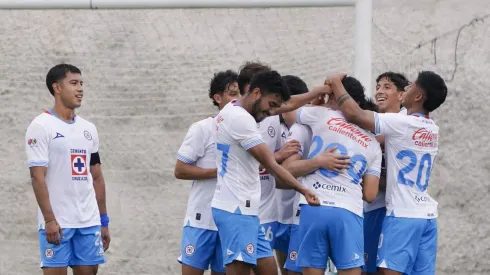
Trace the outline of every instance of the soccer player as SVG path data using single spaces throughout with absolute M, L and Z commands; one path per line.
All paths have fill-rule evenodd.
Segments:
M 289 142 L 283 147 L 281 146 L 280 123 L 280 118 L 279 114 L 292 111 L 319 96 L 318 90 L 315 90 L 308 93 L 297 95 L 293 95 L 289 101 L 276 109 L 271 109 L 269 115 L 258 124 L 259 133 L 271 152 L 273 152 L 276 162 L 280 163 L 285 159 L 299 151 L 299 144 L 294 141 Z M 259 219 L 261 226 L 261 231 L 258 246 L 257 259 L 274 257 L 272 248 L 275 246 L 276 233 L 278 226 L 278 213 L 277 202 L 275 194 L 275 179 L 264 167 L 260 167 L 261 191 L 261 196 L 259 210 Z M 271 68 L 269 66 L 259 62 L 246 62 L 240 69 L 238 79 L 239 90 L 242 95 L 248 92 L 251 80 L 256 73 L 263 72 L 270 72 Z M 284 125 L 292 125 L 296 117 L 284 116 Z
M 304 275 L 315 275 L 324 274 L 327 264 L 327 259 L 331 258 L 339 274 L 361 274 L 361 268 L 364 264 L 363 220 L 363 199 L 369 202 L 374 200 L 377 194 L 381 164 L 381 148 L 373 134 L 355 125 L 348 123 L 338 109 L 338 104 L 334 97 L 329 97 L 326 106 L 305 107 L 298 111 L 298 122 L 311 126 L 313 138 L 307 159 L 312 159 L 320 153 L 333 148 L 341 154 L 349 156 L 351 164 L 342 171 L 338 169 L 331 170 L 319 169 L 313 173 L 305 176 L 303 182 L 308 188 L 313 188 L 321 203 L 320 207 L 301 206 L 299 233 L 302 238 L 299 247 L 296 263 L 302 270 Z M 368 105 L 365 98 L 364 89 L 357 79 L 350 77 L 344 79 L 343 83 L 351 96 L 355 98 L 355 105 Z M 306 203 L 301 199 L 300 204 Z
M 288 89 L 281 77 L 276 71 L 256 73 L 251 82 L 248 92 L 239 99 L 231 102 L 225 106 L 215 118 L 216 123 L 215 138 L 217 153 L 216 162 L 218 169 L 218 181 L 215 193 L 211 204 L 213 217 L 219 232 L 227 275 L 249 275 L 253 266 L 257 265 L 256 270 L 258 274 L 277 274 L 277 267 L 273 256 L 257 259 L 260 227 L 258 213 L 261 191 L 260 179 L 258 171 L 260 162 L 272 175 L 306 196 L 307 203 L 318 205 L 318 199 L 311 190 L 303 187 L 283 168 L 276 162 L 272 153 L 263 140 L 257 128 L 257 123 L 270 114 L 272 109 L 277 108 L 290 97 Z
M 71 267 L 75 275 L 97 275 L 98 265 L 105 262 L 104 251 L 108 249 L 110 241 L 108 225 L 110 220 L 107 215 L 104 179 L 101 170 L 99 150 L 99 139 L 95 125 L 75 114 L 75 109 L 81 106 L 83 94 L 81 71 L 73 65 L 59 64 L 50 69 L 46 78 L 47 88 L 55 100 L 53 108 L 37 116 L 28 127 L 26 134 L 26 151 L 33 188 L 39 208 L 38 212 L 39 236 L 41 259 L 41 266 L 44 275 L 67 275 L 67 266 Z
M 182 235 L 181 254 L 178 260 L 182 265 L 182 275 L 202 275 L 210 266 L 213 275 L 224 274 L 225 270 L 218 232 L 211 213 L 211 202 L 216 187 L 217 175 L 214 134 L 215 128 L 214 116 L 194 123 L 190 127 L 178 152 L 175 168 L 175 178 L 193 181 L 189 196 Z M 232 100 L 240 97 L 237 80 L 238 76 L 236 72 L 228 70 L 214 75 L 210 83 L 209 96 L 212 100 L 214 105 L 220 110 Z
M 276 250 L 276 256 L 282 274 L 285 275 L 286 273 L 284 266 L 288 252 L 291 233 L 291 225 L 293 224 L 294 210 L 294 201 L 297 196 L 297 192 L 294 190 L 276 189 L 275 194 L 277 202 L 277 217 L 278 225 L 275 238 L 275 241 L 272 248 Z M 288 148 L 292 143 L 296 149 L 294 153 L 287 157 L 286 159 L 290 159 L 292 156 L 297 155 L 302 147 L 301 141 L 292 139 L 288 139 L 289 133 L 288 127 L 282 118 L 286 117 L 286 119 L 290 118 L 294 121 L 296 118 L 296 110 L 281 114 L 281 134 L 280 147 Z M 282 77 L 288 87 L 291 95 L 293 96 L 307 93 L 308 89 L 307 84 L 299 77 L 292 75 L 287 75 Z M 285 143 L 287 139 L 290 143 Z
M 344 114 L 347 120 L 375 133 L 384 135 L 387 172 L 386 204 L 387 212 L 383 224 L 378 247 L 378 254 L 377 265 L 386 275 L 403 274 L 435 274 L 435 269 L 437 249 L 437 203 L 427 192 L 430 176 L 438 148 L 438 140 L 439 128 L 428 115 L 446 101 L 447 88 L 444 80 L 437 74 L 431 71 L 421 71 L 414 83 L 408 86 L 403 94 L 402 103 L 407 110 L 407 115 L 395 113 L 377 113 L 360 109 L 343 87 L 341 80 L 345 75 L 336 75 L 327 79 L 326 84 L 331 86 L 339 107 Z
M 379 238 L 381 231 L 383 221 L 386 214 L 385 200 L 386 180 L 385 173 L 386 171 L 384 155 L 383 154 L 380 182 L 380 188 L 376 200 L 371 203 L 364 203 L 364 249 L 365 265 L 363 268 L 363 273 L 377 274 L 376 257 L 378 248 Z M 404 89 L 409 83 L 405 76 L 402 74 L 391 72 L 385 72 L 377 77 L 376 82 L 376 87 L 375 98 L 379 113 L 400 113 L 402 96 Z M 382 136 L 377 136 L 378 141 L 383 145 Z

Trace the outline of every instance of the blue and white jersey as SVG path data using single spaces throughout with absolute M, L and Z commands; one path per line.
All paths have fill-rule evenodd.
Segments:
M 77 115 L 71 123 L 63 121 L 51 111 L 46 111 L 35 118 L 28 127 L 25 136 L 27 158 L 29 167 L 43 166 L 47 167 L 46 178 L 45 178 L 52 209 L 57 221 L 62 228 L 82 228 L 100 225 L 100 217 L 93 184 L 93 180 L 90 170 L 90 164 L 91 154 L 99 151 L 99 139 L 95 125 Z M 39 229 L 45 229 L 44 217 L 38 207 L 38 219 Z
M 320 200 L 321 205 L 343 208 L 363 217 L 362 182 L 362 176 L 369 174 L 380 177 L 381 161 L 382 156 L 380 145 L 373 134 L 353 124 L 348 123 L 340 111 L 330 109 L 324 107 L 316 106 L 314 107 L 304 107 L 299 110 L 297 121 L 310 126 L 313 134 L 312 143 L 308 157 L 310 159 L 330 148 L 335 147 L 337 148 L 336 152 L 341 154 L 350 156 L 351 164 L 350 168 L 343 173 L 339 173 L 322 168 L 309 175 L 305 176 L 304 182 L 307 187 L 314 191 Z M 303 197 L 301 203 L 307 203 Z
M 384 191 L 379 190 L 378 194 L 375 200 L 371 203 L 364 202 L 364 210 L 365 212 L 369 212 L 383 207 L 386 207 L 385 196 L 386 195 Z M 385 153 L 383 151 L 383 155 L 382 170 L 386 168 Z M 407 110 L 406 108 L 402 108 L 399 113 L 402 114 L 407 115 Z
M 259 212 L 259 219 L 261 224 L 262 224 L 278 221 L 278 216 L 277 201 L 275 195 L 275 178 L 265 169 L 260 169 L 261 194 Z M 261 134 L 262 138 L 269 148 L 272 154 L 273 153 L 281 148 L 281 129 L 280 118 L 277 114 L 276 116 L 271 116 L 266 118 L 258 124 L 258 130 Z
M 299 154 L 305 159 L 309 154 L 309 150 L 311 145 L 312 139 L 312 132 L 310 127 L 306 125 L 295 123 L 291 128 L 287 141 L 295 140 L 299 142 L 300 146 L 300 150 Z M 288 201 L 287 204 L 288 213 L 292 213 L 290 219 L 292 224 L 299 225 L 299 206 L 300 198 L 305 201 L 305 199 L 303 195 L 293 190 L 294 194 L 293 198 Z M 304 176 L 297 179 L 303 185 Z
M 256 146 L 264 142 L 261 135 L 258 130 L 257 124 L 255 120 L 247 111 L 237 104 L 237 100 L 233 100 L 225 106 L 215 118 L 216 124 L 214 134 L 216 146 L 216 163 L 218 171 L 217 184 L 211 206 L 218 209 L 233 213 L 240 213 L 244 215 L 252 215 L 257 216 L 259 207 L 261 191 L 259 172 L 259 163 L 247 150 Z
M 194 123 L 190 127 L 178 151 L 177 158 L 184 163 L 191 164 L 204 169 L 212 169 L 216 168 L 216 148 L 214 140 L 215 122 L 213 116 Z M 217 179 L 194 180 L 190 190 L 186 213 L 184 221 L 184 226 L 189 225 L 198 228 L 212 230 L 216 231 L 217 229 L 212 216 L 211 209 L 211 202 L 215 191 Z
M 396 217 L 417 218 L 432 219 L 438 217 L 437 207 L 438 203 L 428 195 L 427 189 L 429 182 L 432 169 L 438 149 L 438 141 L 439 127 L 435 124 L 433 120 L 421 114 L 409 115 L 389 113 L 384 114 L 374 113 L 376 134 L 382 134 L 385 138 L 385 149 L 387 169 L 387 182 L 386 199 L 387 215 L 392 215 Z

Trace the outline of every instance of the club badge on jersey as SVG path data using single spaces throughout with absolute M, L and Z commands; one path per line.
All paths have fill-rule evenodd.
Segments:
M 72 180 L 77 181 L 86 181 L 88 180 L 87 175 L 88 177 L 87 160 L 87 154 L 86 150 L 82 149 L 71 149 L 70 152 L 71 158 L 72 176 Z

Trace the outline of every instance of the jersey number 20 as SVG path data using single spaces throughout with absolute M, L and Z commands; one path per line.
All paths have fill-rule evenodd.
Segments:
M 422 192 L 426 190 L 428 186 L 429 180 L 430 175 L 432 167 L 432 156 L 428 153 L 424 154 L 419 162 L 415 153 L 409 150 L 402 150 L 396 155 L 397 159 L 402 160 L 407 157 L 410 161 L 406 166 L 399 171 L 397 179 L 398 183 L 407 185 L 411 187 L 414 185 L 414 181 L 406 177 L 406 174 L 411 172 L 417 165 L 419 163 L 418 171 L 415 183 L 418 189 Z M 425 181 L 422 185 L 421 180 L 425 166 L 427 168 L 425 172 Z
M 360 184 L 362 176 L 366 170 L 367 166 L 367 162 L 364 156 L 360 154 L 356 154 L 350 158 L 351 164 L 347 171 L 348 175 L 351 176 L 353 184 Z M 341 155 L 348 155 L 347 149 L 344 145 L 337 143 L 332 143 L 326 146 L 324 150 L 322 152 L 323 145 L 323 139 L 319 136 L 313 137 L 311 148 L 316 145 L 315 149 L 311 152 L 307 159 L 313 158 L 320 153 L 334 147 L 336 147 L 339 151 Z M 322 175 L 328 178 L 338 177 L 339 173 L 334 171 L 328 170 L 324 168 L 320 168 L 319 171 Z M 360 163 L 361 167 L 356 172 L 355 165 Z

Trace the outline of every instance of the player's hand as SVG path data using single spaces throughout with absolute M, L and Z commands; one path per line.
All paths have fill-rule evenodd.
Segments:
M 321 106 L 325 104 L 325 95 L 321 95 L 319 96 L 314 100 L 311 102 L 312 107 L 313 106 Z
M 110 236 L 109 229 L 108 227 L 101 227 L 101 239 L 102 237 L 104 251 L 106 251 L 109 247 L 110 242 L 111 240 Z
M 60 245 L 60 240 L 65 237 L 63 235 L 62 229 L 59 225 L 55 219 L 52 220 L 47 222 L 45 225 L 46 238 L 49 244 Z
M 286 143 L 276 154 L 278 162 L 281 162 L 293 155 L 298 154 L 301 149 L 301 147 L 298 141 L 294 140 L 291 140 Z
M 327 78 L 324 83 L 324 85 L 331 85 L 336 81 L 341 81 L 348 75 L 344 73 L 336 73 L 338 74 L 333 74 L 327 77 Z
M 332 147 L 327 150 L 323 153 L 315 157 L 316 160 L 319 166 L 326 169 L 340 173 L 344 170 L 349 168 L 351 163 L 350 158 L 350 157 L 346 155 L 336 154 L 334 153 L 337 148 L 338 147 Z
M 318 86 L 314 87 L 311 91 L 312 92 L 318 95 L 318 96 L 323 95 L 327 95 L 332 94 L 333 91 L 332 91 L 331 87 L 325 84 L 326 85 Z
M 303 193 L 309 205 L 314 206 L 319 206 L 320 204 L 320 202 L 318 198 L 315 194 L 314 192 L 307 188 L 306 187 Z

